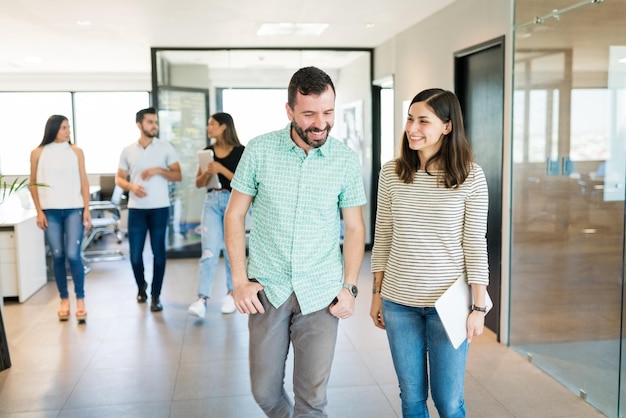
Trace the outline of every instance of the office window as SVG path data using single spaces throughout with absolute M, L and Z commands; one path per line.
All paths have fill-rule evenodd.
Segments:
M 43 137 L 46 121 L 53 113 L 67 116 L 72 127 L 72 101 L 70 92 L 48 92 L 44 93 L 34 92 L 6 93 L 0 93 L 0 120 L 3 132 L 0 138 L 0 172 L 4 175 L 29 175 L 30 169 L 30 152 L 39 145 Z
M 240 140 L 243 145 L 247 144 L 251 139 L 259 135 L 284 128 L 289 121 L 287 115 L 285 107 L 287 100 L 287 89 L 237 89 L 226 89 L 222 91 L 222 107 L 224 112 L 230 113 L 233 118 L 238 135 Z
M 86 169 L 88 173 L 116 173 L 121 149 L 139 138 L 139 133 L 135 121 L 135 116 L 137 111 L 150 106 L 148 92 L 76 92 L 74 96 L 76 122 L 75 123 L 75 136 L 77 145 L 81 147 L 85 154 Z
M 545 162 L 547 157 L 546 146 L 546 138 L 548 134 L 548 128 L 549 112 L 548 100 L 549 90 L 541 89 L 543 90 L 531 90 L 529 94 L 530 105 L 529 110 L 528 137 L 528 162 L 537 163 Z
M 394 102 L 394 90 L 391 88 L 384 88 L 380 90 L 381 112 L 380 118 L 381 124 L 381 145 L 380 160 L 381 166 L 387 162 L 395 158 L 396 151 L 394 131 Z M 405 113 L 402 117 L 406 117 Z
M 3 134 L 0 138 L 0 172 L 4 175 L 28 175 L 30 171 L 30 153 L 42 140 L 46 121 L 52 114 L 60 114 L 66 116 L 70 123 L 72 141 L 85 151 L 86 169 L 88 173 L 116 173 L 121 148 L 139 138 L 134 116 L 137 111 L 150 105 L 149 94 L 144 92 L 7 92 L 0 94 L 0 121 L 3 127 Z M 74 95 L 74 109 L 72 105 L 72 95 Z

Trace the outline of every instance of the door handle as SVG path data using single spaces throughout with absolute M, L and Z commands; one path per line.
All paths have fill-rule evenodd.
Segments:
M 568 176 L 572 174 L 574 170 L 574 162 L 568 157 L 563 157 L 562 160 L 562 174 L 564 175 L 568 175 Z
M 556 159 L 548 158 L 547 161 L 547 175 L 550 176 L 555 176 L 559 175 L 560 169 L 559 159 L 557 157 Z

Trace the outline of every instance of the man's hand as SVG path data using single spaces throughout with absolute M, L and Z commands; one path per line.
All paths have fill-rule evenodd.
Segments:
M 234 287 L 233 295 L 236 307 L 239 312 L 245 314 L 249 314 L 266 313 L 258 297 L 258 293 L 264 288 L 259 282 L 248 281 L 247 283 Z
M 131 184 L 130 191 L 136 196 L 140 198 L 147 196 L 147 192 L 145 191 L 144 187 L 138 184 Z
M 340 319 L 346 319 L 352 316 L 354 313 L 355 302 L 356 298 L 350 294 L 349 289 L 342 288 L 336 298 L 337 302 L 330 305 L 329 312 L 334 316 Z
M 153 177 L 160 174 L 162 169 L 158 167 L 152 167 L 146 169 L 141 172 L 141 179 L 144 180 L 148 180 Z

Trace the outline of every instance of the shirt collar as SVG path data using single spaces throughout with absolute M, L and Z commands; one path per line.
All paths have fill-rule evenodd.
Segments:
M 157 142 L 158 138 L 156 137 L 154 137 L 150 144 L 146 147 L 145 148 L 141 145 L 140 140 L 137 140 L 135 143 L 136 147 L 143 149 L 147 149 L 152 147 Z
M 291 138 L 291 123 L 288 123 L 286 127 L 282 131 L 280 137 L 281 143 L 281 147 L 286 151 L 292 150 L 295 148 L 299 148 Z M 318 148 L 315 148 L 310 151 L 309 154 L 313 153 L 317 153 L 325 157 L 328 153 L 328 145 L 331 139 L 329 135 L 325 144 Z

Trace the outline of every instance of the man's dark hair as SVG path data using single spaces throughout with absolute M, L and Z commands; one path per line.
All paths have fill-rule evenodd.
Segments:
M 156 115 L 157 113 L 156 109 L 154 107 L 150 107 L 150 108 L 143 109 L 137 112 L 136 117 L 136 122 L 139 123 L 143 121 L 144 117 L 144 115 L 148 114 L 152 114 Z
M 320 95 L 330 86 L 332 89 L 333 93 L 335 93 L 334 85 L 329 75 L 322 70 L 312 66 L 299 69 L 291 78 L 288 88 L 288 104 L 291 109 L 293 109 L 296 103 L 297 94 L 299 93 L 303 95 Z

